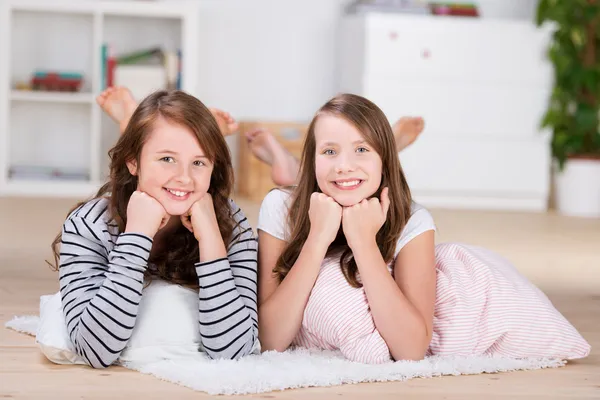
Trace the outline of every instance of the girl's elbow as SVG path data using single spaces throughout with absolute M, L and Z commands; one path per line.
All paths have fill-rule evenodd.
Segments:
M 213 351 L 206 349 L 205 348 L 206 355 L 212 360 L 236 360 L 246 355 L 247 355 L 247 353 L 243 351 L 241 351 L 237 354 L 233 354 L 229 352 L 223 351 Z
M 283 352 L 287 350 L 289 346 L 289 344 L 284 343 L 280 341 L 268 340 L 270 339 L 263 337 L 265 336 L 259 336 L 260 341 L 261 345 L 261 352 L 274 351 L 279 352 Z
M 96 369 L 105 369 L 111 366 L 112 364 L 113 363 L 107 364 L 101 364 L 93 363 L 89 363 L 88 365 L 93 368 Z
M 271 346 L 265 345 L 261 347 L 261 352 L 273 351 L 278 352 L 285 352 L 288 348 L 288 346 L 280 345 L 273 345 Z
M 206 354 L 210 359 L 217 360 L 238 360 L 253 353 L 258 344 L 255 336 L 253 336 L 253 339 L 245 341 L 241 348 L 237 347 L 233 344 L 222 348 L 216 349 L 212 349 L 204 346 L 204 350 Z M 238 347 L 240 342 L 233 342 L 238 343 Z
M 83 351 L 77 346 L 76 352 L 82 362 L 95 369 L 104 369 L 109 367 L 117 362 L 122 352 L 120 351 L 116 353 L 98 354 L 98 352 L 91 349 L 93 351 L 87 353 Z M 54 361 L 55 352 L 50 353 L 44 350 L 43 351 L 44 355 L 49 359 L 54 362 L 59 363 L 63 363 L 63 361 Z M 88 357 L 88 353 L 90 353 L 94 356 Z M 81 363 L 80 361 L 75 363 Z
M 425 356 L 425 353 L 418 353 L 420 354 L 414 353 L 416 354 L 403 354 L 399 356 L 392 356 L 393 360 L 396 361 L 420 361 L 424 360 Z
M 423 345 L 415 346 L 409 349 L 400 349 L 397 351 L 391 351 L 391 355 L 394 361 L 422 361 L 425 357 L 427 355 L 427 351 L 429 347 L 429 342 L 427 345 Z
M 89 366 L 95 369 L 105 369 L 116 363 L 120 354 L 115 354 L 117 355 L 112 355 L 109 357 L 104 357 L 103 359 L 91 360 L 85 360 Z

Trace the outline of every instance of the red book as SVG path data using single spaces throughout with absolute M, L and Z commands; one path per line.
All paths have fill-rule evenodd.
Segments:
M 117 64 L 116 58 L 114 54 L 113 48 L 109 45 L 108 52 L 106 72 L 106 81 L 107 87 L 112 87 L 114 84 L 114 71 Z

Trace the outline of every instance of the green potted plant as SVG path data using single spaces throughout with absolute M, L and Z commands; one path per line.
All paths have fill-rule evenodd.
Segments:
M 536 22 L 538 26 L 548 23 L 552 24 L 552 35 L 548 54 L 554 70 L 554 80 L 552 94 L 541 126 L 550 130 L 552 135 L 551 146 L 552 155 L 555 161 L 556 202 L 559 212 L 569 215 L 600 217 L 600 0 L 540 0 L 537 9 Z

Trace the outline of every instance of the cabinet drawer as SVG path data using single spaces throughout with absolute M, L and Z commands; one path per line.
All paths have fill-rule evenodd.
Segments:
M 490 139 L 540 138 L 540 125 L 549 99 L 550 89 L 534 89 L 530 87 L 513 84 L 502 85 L 488 83 L 484 84 L 449 82 L 436 82 L 416 80 L 379 79 L 370 81 L 366 84 L 363 95 L 371 100 L 381 108 L 391 121 L 403 116 L 416 115 L 424 117 L 426 122 L 426 136 L 443 137 L 449 136 L 467 138 Z
M 421 193 L 452 194 L 462 194 L 466 196 L 547 196 L 550 171 L 550 162 L 549 145 L 539 141 L 485 141 L 441 139 L 423 136 L 414 144 L 398 155 L 411 189 Z
M 533 23 L 524 21 L 496 20 L 487 20 L 460 18 L 374 14 L 364 16 L 365 54 L 365 76 L 391 75 L 401 77 L 419 77 L 442 80 L 496 81 L 501 82 L 517 82 L 529 84 L 545 84 L 552 79 L 552 70 L 546 59 L 548 31 L 536 28 Z

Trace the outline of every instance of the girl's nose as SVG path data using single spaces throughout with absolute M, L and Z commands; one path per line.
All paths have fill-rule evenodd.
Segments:
M 337 174 L 338 173 L 344 173 L 353 172 L 355 169 L 355 163 L 353 157 L 349 156 L 342 156 L 338 158 L 338 162 L 335 168 Z
M 185 184 L 190 183 L 191 179 L 188 168 L 185 166 L 181 166 L 178 171 L 178 173 L 176 179 L 177 181 L 183 183 L 181 184 Z

